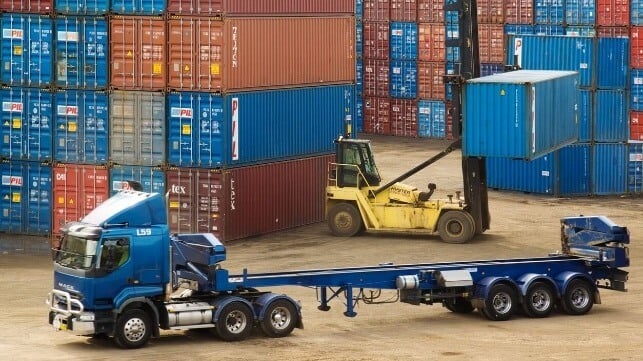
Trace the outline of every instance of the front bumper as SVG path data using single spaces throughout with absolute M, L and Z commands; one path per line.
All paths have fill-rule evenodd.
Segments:
M 71 315 L 67 316 L 63 314 L 50 311 L 49 316 L 49 322 L 56 331 L 68 331 L 76 335 L 83 336 L 92 335 L 96 334 L 96 329 L 94 321 L 83 321 L 75 316 Z

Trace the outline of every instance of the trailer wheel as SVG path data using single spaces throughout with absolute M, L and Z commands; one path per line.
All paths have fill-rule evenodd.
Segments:
M 534 282 L 528 289 L 523 302 L 523 310 L 527 316 L 535 318 L 543 318 L 549 316 L 555 305 L 555 296 L 550 286 L 542 282 Z
M 219 318 L 216 324 L 215 331 L 220 338 L 225 341 L 239 341 L 243 340 L 249 336 L 252 330 L 253 322 L 253 314 L 248 306 L 241 302 L 236 301 L 230 303 L 224 307 L 220 314 Z
M 456 297 L 455 299 L 444 302 L 444 306 L 451 312 L 463 314 L 470 313 L 474 310 L 474 308 L 469 300 L 467 300 L 462 297 Z
M 458 244 L 467 242 L 475 235 L 475 225 L 472 217 L 463 211 L 447 211 L 439 217 L 437 229 L 442 240 L 447 243 Z
M 114 338 L 115 343 L 120 347 L 126 349 L 133 349 L 142 347 L 148 342 L 151 336 L 151 324 L 150 319 L 147 313 L 140 309 L 132 309 L 123 313 L 117 320 Z
M 509 286 L 505 284 L 498 284 L 493 286 L 489 292 L 482 311 L 486 318 L 493 321 L 504 321 L 509 320 L 515 311 L 516 301 L 515 291 Z
M 561 307 L 564 313 L 571 315 L 581 315 L 590 311 L 594 303 L 593 288 L 588 281 L 577 279 L 570 282 L 560 302 Z
M 271 303 L 267 306 L 264 318 L 260 323 L 260 326 L 262 330 L 267 336 L 275 338 L 287 336 L 292 332 L 298 322 L 298 315 L 295 306 L 289 301 L 282 299 L 278 299 Z
M 363 224 L 360 213 L 354 205 L 343 202 L 335 205 L 330 209 L 328 217 L 328 224 L 330 229 L 335 236 L 346 237 L 354 236 L 362 230 Z

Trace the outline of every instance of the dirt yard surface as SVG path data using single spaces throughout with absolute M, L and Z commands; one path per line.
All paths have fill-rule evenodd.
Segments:
M 4 289 L 0 301 L 0 359 L 12 360 L 309 360 L 313 361 L 428 360 L 643 360 L 643 236 L 643 199 L 627 197 L 564 199 L 518 193 L 490 191 L 492 229 L 467 244 L 445 244 L 435 237 L 366 234 L 355 238 L 338 238 L 331 235 L 324 222 L 292 230 L 229 243 L 225 267 L 238 274 L 246 266 L 250 272 L 260 272 L 347 266 L 374 265 L 384 262 L 404 263 L 502 258 L 546 255 L 559 249 L 559 219 L 564 216 L 585 215 L 605 215 L 631 231 L 631 265 L 627 293 L 602 290 L 602 304 L 595 306 L 589 314 L 575 317 L 556 313 L 545 319 L 531 319 L 518 315 L 506 322 L 490 322 L 476 312 L 465 315 L 451 313 L 441 306 L 415 306 L 399 303 L 372 305 L 359 304 L 356 318 L 343 317 L 344 305 L 336 300 L 331 301 L 332 309 L 328 312 L 317 311 L 316 290 L 299 287 L 285 287 L 277 290 L 290 295 L 302 303 L 305 329 L 296 329 L 290 337 L 269 340 L 257 332 L 248 340 L 237 343 L 225 343 L 204 332 L 165 332 L 146 347 L 138 350 L 119 350 L 108 340 L 79 337 L 53 330 L 48 324 L 45 297 L 52 286 L 52 265 L 48 256 L 7 251 L 0 255 L 0 283 Z M 380 171 L 386 179 L 391 179 L 443 148 L 448 142 L 371 136 Z M 460 153 L 456 151 L 440 162 L 406 181 L 423 190 L 429 181 L 438 184 L 437 198 L 461 188 Z M 0 242 L 10 237 L 1 234 Z

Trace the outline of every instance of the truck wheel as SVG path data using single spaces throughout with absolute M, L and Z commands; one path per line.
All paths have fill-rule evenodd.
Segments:
M 589 282 L 579 279 L 577 279 L 570 282 L 560 302 L 561 307 L 564 313 L 571 315 L 581 315 L 590 311 L 594 304 L 593 289 Z
M 289 335 L 295 327 L 298 321 L 298 315 L 295 306 L 289 301 L 282 299 L 278 299 L 271 303 L 267 306 L 264 318 L 260 324 L 262 330 L 267 336 L 276 338 L 279 337 L 283 337 Z
M 140 309 L 132 309 L 125 312 L 118 318 L 114 335 L 114 342 L 120 347 L 126 349 L 133 349 L 142 347 L 148 342 L 151 336 L 151 324 L 150 319 L 147 313 Z
M 362 230 L 363 225 L 360 213 L 354 205 L 347 203 L 340 203 L 335 205 L 330 209 L 328 217 L 328 224 L 330 229 L 335 236 L 346 237 L 354 236 Z
M 550 286 L 542 282 L 534 282 L 528 289 L 523 302 L 523 310 L 527 316 L 535 318 L 543 318 L 549 316 L 555 305 L 555 296 Z
M 457 244 L 464 243 L 470 240 L 474 236 L 475 230 L 475 226 L 472 217 L 463 211 L 448 211 L 441 215 L 438 221 L 437 229 L 440 236 L 443 241 L 448 243 Z
M 249 336 L 252 330 L 253 322 L 253 313 L 245 303 L 234 301 L 225 306 L 221 312 L 215 328 L 217 334 L 223 341 L 239 341 L 243 340 Z
M 471 313 L 474 309 L 470 301 L 465 299 L 462 297 L 457 297 L 452 300 L 448 300 L 443 304 L 449 311 L 462 314 Z
M 491 288 L 484 305 L 483 313 L 489 320 L 496 321 L 504 321 L 509 320 L 515 311 L 516 301 L 515 291 L 509 286 L 505 284 L 497 284 Z

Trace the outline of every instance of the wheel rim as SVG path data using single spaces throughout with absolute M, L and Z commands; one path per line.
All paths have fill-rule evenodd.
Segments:
M 532 308 L 537 311 L 547 311 L 550 307 L 552 302 L 550 294 L 544 290 L 538 290 L 532 294 L 531 299 Z
M 228 314 L 226 318 L 226 327 L 230 333 L 237 334 L 242 332 L 245 330 L 247 323 L 246 315 L 241 311 L 233 311 Z
M 495 311 L 499 314 L 504 314 L 508 313 L 511 309 L 512 305 L 512 301 L 510 295 L 504 292 L 500 292 L 495 295 L 492 300 L 492 306 Z
M 146 332 L 146 328 L 145 323 L 142 319 L 138 318 L 130 318 L 125 324 L 123 329 L 125 338 L 130 342 L 137 342 L 143 339 Z
M 446 229 L 448 233 L 452 235 L 456 235 L 456 236 L 462 233 L 463 229 L 463 227 L 461 223 L 457 221 L 450 221 L 447 225 Z
M 335 218 L 335 223 L 338 228 L 346 230 L 347 229 L 351 228 L 352 224 L 352 217 L 346 212 L 339 212 Z
M 270 313 L 270 320 L 271 324 L 274 329 L 279 330 L 287 329 L 290 323 L 291 319 L 290 311 L 285 307 L 277 307 Z
M 574 308 L 579 309 L 583 308 L 587 306 L 589 302 L 589 296 L 590 298 L 588 291 L 584 288 L 576 288 L 571 292 L 570 297 L 570 301 Z

